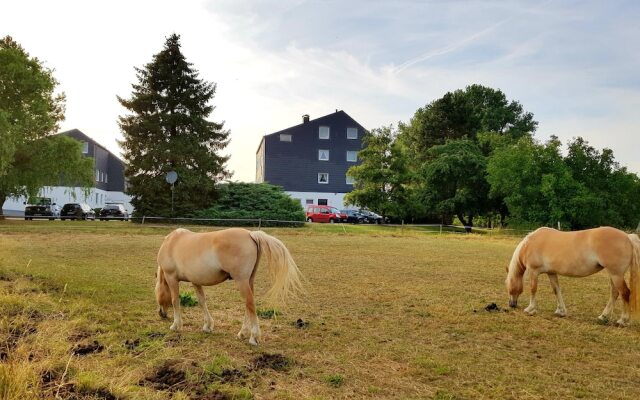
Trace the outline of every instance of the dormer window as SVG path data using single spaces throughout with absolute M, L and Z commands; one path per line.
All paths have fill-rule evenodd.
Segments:
M 327 126 L 320 126 L 319 129 L 319 139 L 329 139 L 330 137 L 330 128 Z

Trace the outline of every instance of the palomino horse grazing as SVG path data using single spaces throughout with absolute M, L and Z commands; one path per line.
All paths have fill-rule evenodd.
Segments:
M 523 311 L 530 315 L 536 314 L 536 302 L 535 298 L 539 274 L 547 273 L 557 299 L 557 307 L 555 314 L 559 316 L 566 316 L 566 310 L 558 281 L 557 275 L 577 277 L 586 277 L 605 268 L 610 275 L 610 298 L 599 319 L 606 321 L 611 317 L 616 299 L 621 294 L 623 301 L 623 312 L 617 323 L 625 326 L 629 320 L 629 309 L 635 314 L 640 308 L 640 240 L 637 234 L 627 234 L 610 226 L 586 230 L 571 232 L 563 232 L 548 228 L 540 228 L 525 237 L 516 248 L 507 271 L 506 286 L 510 296 L 509 305 L 516 308 L 518 296 L 523 292 L 523 276 L 526 269 L 530 272 L 531 304 Z M 630 269 L 630 290 L 626 284 L 624 278 L 625 272 Z
M 159 313 L 165 319 L 167 307 L 172 304 L 174 311 L 174 322 L 169 329 L 177 331 L 182 328 L 179 291 L 179 281 L 191 282 L 195 289 L 204 314 L 204 331 L 211 332 L 213 320 L 207 308 L 202 286 L 209 286 L 218 284 L 229 279 L 233 279 L 246 303 L 246 309 L 242 327 L 238 334 L 239 339 L 249 336 L 249 344 L 257 345 L 261 334 L 255 308 L 254 295 L 254 281 L 261 254 L 265 253 L 268 263 L 272 286 L 267 295 L 282 302 L 290 295 L 301 291 L 300 272 L 289 252 L 281 241 L 261 231 L 251 231 L 235 228 L 205 233 L 196 233 L 183 229 L 176 229 L 166 237 L 158 253 L 158 268 L 155 292 L 157 301 L 160 306 Z

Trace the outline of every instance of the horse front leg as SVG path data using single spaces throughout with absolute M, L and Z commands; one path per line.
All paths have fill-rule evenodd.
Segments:
M 531 294 L 530 303 L 528 307 L 524 309 L 524 312 L 529 315 L 535 315 L 537 311 L 536 308 L 536 300 L 535 298 L 537 290 L 538 280 L 538 272 L 534 270 L 530 270 L 530 288 Z
M 170 330 L 179 331 L 182 327 L 181 309 L 180 305 L 179 286 L 179 282 L 175 277 L 165 276 L 171 295 L 171 299 L 173 307 L 174 321 L 172 325 L 170 326 Z
M 566 307 L 564 302 L 559 284 L 557 275 L 549 273 L 548 276 L 557 299 L 557 308 L 554 314 L 560 317 L 566 317 Z
M 201 305 L 203 311 L 204 317 L 204 324 L 202 329 L 204 332 L 211 333 L 214 325 L 213 319 L 210 314 L 207 306 L 204 292 L 202 286 L 193 284 L 195 290 L 198 297 L 198 300 Z
M 598 318 L 601 321 L 607 321 L 611 319 L 616 301 L 619 295 L 618 289 L 615 286 L 611 277 L 609 282 L 610 286 L 610 297 L 606 306 L 601 314 Z

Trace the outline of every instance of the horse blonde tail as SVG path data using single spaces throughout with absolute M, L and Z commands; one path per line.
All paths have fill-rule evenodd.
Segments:
M 155 294 L 157 302 L 160 307 L 158 311 L 160 316 L 167 319 L 166 308 L 172 304 L 171 299 L 171 295 L 169 287 L 164 275 L 163 269 L 159 266 L 158 267 L 156 278 Z
M 637 318 L 640 314 L 640 239 L 637 234 L 630 234 L 629 236 L 633 249 L 632 261 L 630 265 L 630 295 L 629 302 L 631 314 Z
M 267 293 L 267 298 L 271 301 L 275 301 L 284 304 L 288 298 L 303 292 L 302 283 L 302 275 L 288 250 L 280 240 L 261 231 L 253 231 L 249 234 L 256 243 L 258 247 L 258 257 L 257 266 L 263 252 L 268 262 L 268 269 L 272 284 L 272 286 Z

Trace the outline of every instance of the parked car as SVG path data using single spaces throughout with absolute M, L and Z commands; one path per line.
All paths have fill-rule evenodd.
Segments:
M 51 198 L 41 197 L 33 197 L 28 200 L 30 201 L 23 203 L 27 206 L 25 206 L 24 216 L 25 220 L 33 220 L 35 216 L 35 218 L 47 218 L 50 220 L 54 220 L 58 214 L 59 207 L 54 203 L 51 202 Z
M 360 210 L 359 212 L 362 214 L 366 221 L 366 223 L 377 224 L 381 224 L 383 221 L 383 217 L 375 213 L 368 210 Z
M 96 220 L 96 215 L 93 209 L 88 205 L 84 203 L 66 203 L 63 207 L 60 213 L 60 219 L 63 221 L 67 219 L 75 220 L 76 219 L 80 219 L 85 220 L 89 219 Z
M 334 207 L 331 207 L 331 211 L 339 217 L 339 222 L 346 222 L 347 220 L 347 215 L 340 210 Z M 337 220 L 336 222 L 338 222 Z
M 123 205 L 118 203 L 112 203 L 110 204 L 106 204 L 100 211 L 99 218 L 100 220 L 117 219 L 128 221 L 129 215 L 127 211 Z
M 364 218 L 358 211 L 354 210 L 342 210 L 342 213 L 346 215 L 347 217 L 345 222 L 350 223 L 358 224 L 364 222 Z
M 308 205 L 306 212 L 306 218 L 307 222 L 311 222 L 332 223 L 340 222 L 342 218 L 340 211 L 333 207 L 322 205 Z

